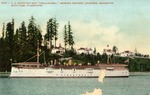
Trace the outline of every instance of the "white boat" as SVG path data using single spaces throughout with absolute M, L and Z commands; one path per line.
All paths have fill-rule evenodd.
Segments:
M 98 64 L 94 66 L 88 65 L 72 65 L 68 66 L 60 65 L 51 65 L 47 66 L 39 63 L 39 46 L 37 49 L 37 62 L 28 62 L 16 63 L 12 63 L 12 65 L 10 77 L 15 78 L 13 77 L 22 78 L 39 78 L 71 78 L 90 78 L 99 77 L 100 74 L 100 70 L 104 69 L 106 70 L 105 75 L 105 77 L 127 77 L 129 76 L 129 72 L 127 68 L 126 69 L 127 65 L 121 64 Z M 71 59 L 69 62 L 70 63 L 72 63 Z
M 13 63 L 12 65 L 10 77 L 13 78 L 95 78 L 99 76 L 100 72 L 100 70 L 105 69 L 106 71 L 105 77 L 127 77 L 129 76 L 129 72 L 127 68 L 125 67 L 128 65 L 122 64 L 99 64 L 95 66 L 63 66 L 62 65 L 58 66 L 51 65 L 49 66 L 45 66 L 39 63 L 35 62 L 24 62 L 22 63 Z

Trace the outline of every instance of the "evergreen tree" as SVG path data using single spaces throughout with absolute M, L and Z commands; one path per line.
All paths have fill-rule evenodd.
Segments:
M 36 29 L 36 34 L 37 32 L 36 36 L 37 34 L 37 39 L 39 43 L 39 46 L 41 49 L 42 39 L 43 41 L 42 37 L 42 33 L 41 35 L 42 31 L 39 25 L 38 26 Z
M 16 37 L 14 39 L 16 44 L 20 43 L 19 42 L 19 29 L 16 29 L 16 33 L 14 37 Z
M 29 18 L 28 32 L 28 36 L 27 40 L 29 45 L 29 47 L 28 47 L 30 51 L 34 51 L 34 53 L 35 53 L 37 49 L 37 45 L 38 35 L 39 32 L 35 23 L 35 19 L 32 15 L 30 19 Z
M 68 42 L 68 36 L 67 32 L 68 34 L 67 30 L 67 26 L 65 24 L 64 29 L 64 46 L 66 51 L 66 47 Z
M 57 35 L 58 37 L 58 27 L 59 23 L 58 25 L 56 18 L 54 18 L 54 34 L 55 46 L 56 48 L 56 42 L 58 38 Z
M 6 32 L 6 41 L 9 49 L 10 57 L 11 58 L 13 58 L 13 54 L 14 44 L 14 19 L 12 19 L 12 22 L 7 23 Z
M 1 65 L 6 69 L 4 70 L 9 70 L 10 71 L 11 64 L 10 63 L 10 59 L 14 60 L 14 19 L 12 19 L 12 22 L 7 23 L 6 27 L 6 31 L 4 32 L 7 32 L 3 34 L 6 34 L 5 39 L 1 40 L 1 44 L 2 42 L 1 46 L 2 44 L 1 48 L 2 52 L 1 50 L 0 56 L 2 56 L 0 59 L 1 59 L 0 62 L 4 63 Z
M 35 24 L 35 20 L 33 16 L 32 15 L 30 19 L 29 19 L 28 32 L 28 43 L 29 43 L 33 46 L 31 47 L 35 47 L 35 40 L 34 42 L 35 38 L 34 40 L 35 36 L 35 26 L 36 28 Z
M 7 25 L 6 30 L 6 39 L 7 41 L 11 46 L 13 43 L 12 44 L 13 40 L 14 31 L 12 27 L 13 25 L 10 21 Z
M 21 50 L 20 45 L 20 41 L 19 32 L 20 34 L 19 29 L 16 29 L 16 34 L 14 36 L 14 56 L 13 60 L 14 62 L 18 62 L 19 58 L 20 57 L 21 57 L 22 48 Z M 21 52 L 20 53 L 20 51 L 21 51 Z
M 27 35 L 27 31 L 24 20 L 21 24 L 21 26 L 19 30 L 20 30 L 21 34 L 21 42 L 25 42 L 26 40 Z
M 74 39 L 72 29 L 70 24 L 70 20 L 68 23 L 68 40 L 69 48 L 73 48 L 73 45 L 75 44 L 74 41 L 73 37 Z
M 59 23 L 58 25 L 56 18 L 50 18 L 48 22 L 47 23 L 47 30 L 45 31 L 47 31 L 45 35 L 45 40 L 49 41 L 50 45 L 50 49 L 54 47 L 53 46 L 52 41 L 55 40 L 55 45 L 54 45 L 56 48 L 56 42 L 58 38 L 57 35 L 58 37 L 58 27 Z
M 5 51 L 5 47 L 6 48 L 4 44 L 4 39 L 2 38 L 0 38 L 0 71 L 6 71 L 4 69 L 7 67 L 5 66 L 7 61 L 6 62 L 6 58 L 4 57 L 6 57 L 5 53 L 6 55 Z
M 29 47 L 29 44 L 27 44 L 26 37 L 27 37 L 27 33 L 26 28 L 24 20 L 21 24 L 19 29 L 16 29 L 15 39 L 14 43 L 15 42 L 14 46 L 15 45 L 14 47 L 16 48 L 14 48 L 15 54 L 14 53 L 15 60 L 21 62 L 19 61 L 24 61 L 28 58 L 27 54 L 28 48 L 26 47 Z
M 48 42 L 49 40 L 50 46 L 50 50 L 52 47 L 52 41 L 54 37 L 54 31 L 53 18 L 50 18 L 48 22 L 47 23 L 47 33 L 45 34 L 45 38 Z

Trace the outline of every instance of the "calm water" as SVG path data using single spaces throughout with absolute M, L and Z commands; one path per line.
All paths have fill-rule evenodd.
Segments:
M 52 79 L 44 78 L 0 78 L 0 95 L 79 95 L 85 93 L 86 91 L 90 92 L 94 90 L 94 88 L 101 88 L 103 92 L 103 95 L 150 95 L 150 75 L 140 75 L 138 76 L 131 76 L 128 78 L 105 78 L 103 84 L 98 82 L 98 79 L 94 78 L 74 78 L 76 79 L 70 78 L 50 78 Z

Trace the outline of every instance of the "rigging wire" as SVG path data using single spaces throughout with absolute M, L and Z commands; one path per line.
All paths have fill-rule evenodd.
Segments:
M 34 56 L 26 60 L 25 62 L 27 62 L 37 56 L 37 55 Z M 39 56 L 44 53 L 44 51 L 39 55 Z

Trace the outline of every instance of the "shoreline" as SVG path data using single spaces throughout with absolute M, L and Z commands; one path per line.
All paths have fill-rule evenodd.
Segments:
M 0 78 L 5 78 L 9 77 L 9 76 L 11 72 L 0 72 Z
M 129 72 L 129 76 L 141 76 L 144 75 L 142 76 L 146 75 L 150 75 L 150 71 L 146 71 L 148 72 Z

